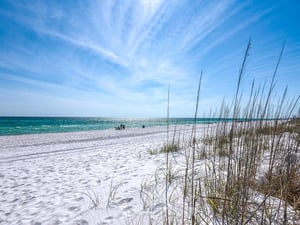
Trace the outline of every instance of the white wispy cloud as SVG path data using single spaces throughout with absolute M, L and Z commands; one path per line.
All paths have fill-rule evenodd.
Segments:
M 276 46 L 281 46 L 276 41 L 279 36 L 269 35 L 263 32 L 274 20 L 279 7 L 263 3 L 255 4 L 251 1 L 241 2 L 235 0 L 213 1 L 148 0 L 118 1 L 104 0 L 92 1 L 56 2 L 38 1 L 34 3 L 30 2 L 7 2 L 13 10 L 9 11 L 0 10 L 0 16 L 13 25 L 7 31 L 16 36 L 14 41 L 7 39 L 3 40 L 5 50 L 0 53 L 0 69 L 2 80 L 33 86 L 32 95 L 42 93 L 41 89 L 45 89 L 49 95 L 62 96 L 89 96 L 92 100 L 85 99 L 81 102 L 110 102 L 127 105 L 134 109 L 141 104 L 151 112 L 151 106 L 157 110 L 161 109 L 166 100 L 167 85 L 171 85 L 173 100 L 177 110 L 182 106 L 187 110 L 192 110 L 198 78 L 201 70 L 204 69 L 203 88 L 209 94 L 203 94 L 202 104 L 208 107 L 230 93 L 238 71 L 246 43 L 251 35 L 257 42 L 258 48 L 254 47 L 258 51 L 250 56 L 248 67 L 250 71 L 246 79 L 266 79 L 272 70 Z M 294 79 L 299 69 L 296 62 L 299 57 L 299 45 L 292 42 L 293 49 L 288 51 L 286 60 L 280 72 L 289 74 L 289 78 L 279 78 L 288 81 Z

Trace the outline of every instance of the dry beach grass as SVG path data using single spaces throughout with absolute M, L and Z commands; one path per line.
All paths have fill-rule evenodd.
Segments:
M 244 71 L 251 45 L 249 40 L 242 64 L 235 94 L 232 101 L 228 104 L 223 102 L 221 108 L 214 114 L 209 116 L 225 119 L 230 118 L 229 122 L 214 124 L 207 124 L 202 128 L 200 137 L 196 135 L 196 122 L 193 127 L 190 134 L 183 133 L 178 135 L 180 138 L 174 141 L 175 131 L 172 140 L 163 146 L 166 157 L 166 163 L 161 176 L 165 178 L 165 185 L 157 178 L 153 179 L 151 192 L 145 194 L 149 195 L 158 193 L 165 203 L 165 209 L 159 217 L 153 215 L 147 224 L 299 224 L 300 219 L 299 204 L 300 179 L 299 124 L 299 118 L 288 119 L 295 113 L 299 115 L 299 96 L 291 100 L 286 98 L 288 89 L 284 90 L 282 96 L 274 101 L 273 94 L 277 70 L 283 53 L 284 45 L 281 52 L 271 81 L 268 89 L 266 84 L 257 88 L 253 82 L 249 99 L 244 99 L 241 90 L 241 82 L 244 75 Z M 202 74 L 201 74 L 196 102 L 195 119 L 197 118 L 198 105 Z M 175 154 L 177 159 L 180 153 L 183 159 L 170 160 Z M 147 199 L 157 199 L 157 195 L 153 197 Z M 164 189 L 165 197 L 160 191 Z M 155 202 L 145 204 L 152 206 Z M 162 151 L 151 151 L 157 153 Z M 177 149 L 173 153 L 172 149 Z

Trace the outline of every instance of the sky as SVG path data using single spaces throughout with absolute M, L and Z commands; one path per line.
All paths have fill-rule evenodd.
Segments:
M 286 42 L 276 77 L 275 97 L 281 95 L 285 87 L 288 86 L 288 98 L 292 99 L 300 95 L 300 22 L 299 17 L 300 1 L 296 0 L 276 1 L 272 0 L 123 0 L 53 0 L 49 1 L 13 0 L 0 0 L 0 116 L 88 116 L 111 117 L 166 117 L 168 86 L 170 91 L 170 117 L 190 117 L 194 115 L 199 77 L 203 70 L 199 106 L 199 116 L 205 116 L 220 106 L 223 99 L 231 100 L 237 84 L 238 76 L 248 41 L 251 39 L 251 46 L 242 82 L 242 89 L 246 96 L 253 81 L 258 85 L 271 81 L 283 43 Z

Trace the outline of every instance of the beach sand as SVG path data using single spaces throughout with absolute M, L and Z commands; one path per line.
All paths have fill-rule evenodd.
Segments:
M 169 141 L 180 139 L 181 150 L 168 155 L 170 170 L 166 170 L 166 153 L 157 153 L 167 142 L 167 127 L 132 128 L 124 130 L 110 130 L 44 134 L 9 136 L 0 136 L 0 224 L 6 225 L 51 225 L 55 224 L 112 225 L 162 224 L 166 216 L 165 194 L 168 189 L 168 210 L 178 217 L 176 221 L 181 221 L 183 190 L 187 156 L 191 157 L 191 145 L 192 125 L 170 126 Z M 214 161 L 214 156 L 207 157 L 199 155 L 195 163 L 195 179 L 210 179 L 210 168 L 224 168 L 219 174 L 225 177 L 226 173 L 223 164 L 227 158 L 220 158 Z M 284 205 L 280 199 L 270 196 L 268 200 L 268 210 L 275 212 L 272 224 L 282 224 L 284 212 Z M 264 194 L 252 189 L 250 196 L 250 210 L 257 212 L 252 224 L 260 224 L 261 211 L 255 208 L 265 201 Z M 258 182 L 263 181 L 268 168 L 269 154 L 267 150 L 261 157 L 261 161 L 255 178 Z M 204 202 L 201 209 L 206 217 L 210 219 L 210 224 L 214 224 L 218 217 L 214 216 L 210 206 Z M 292 207 L 287 206 L 288 224 L 296 224 L 300 215 Z M 207 125 L 199 124 L 197 126 L 196 139 L 203 138 L 208 129 Z M 171 177 L 176 182 L 169 183 L 166 190 L 165 177 Z M 209 124 L 209 130 L 219 128 L 214 124 Z M 187 201 L 183 206 L 189 206 Z M 206 146 L 206 153 L 210 151 Z M 288 139 L 283 142 L 288 143 Z
M 166 141 L 166 127 L 151 127 L 143 129 L 109 130 L 65 133 L 42 134 L 11 136 L 0 136 L 0 224 L 35 224 L 126 224 L 143 210 L 143 205 L 140 199 L 141 184 L 143 180 L 152 175 L 157 167 L 164 164 L 165 160 L 164 154 L 151 155 L 148 150 L 161 147 Z M 179 128 L 182 132 L 190 133 L 191 125 L 184 125 Z M 157 210 L 163 210 L 163 204 L 157 206 Z M 175 129 L 171 125 L 170 130 Z

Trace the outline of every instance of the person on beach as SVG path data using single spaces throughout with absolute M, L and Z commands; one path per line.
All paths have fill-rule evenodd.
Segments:
M 124 124 L 120 124 L 120 126 L 114 128 L 117 130 L 125 130 L 125 125 Z

